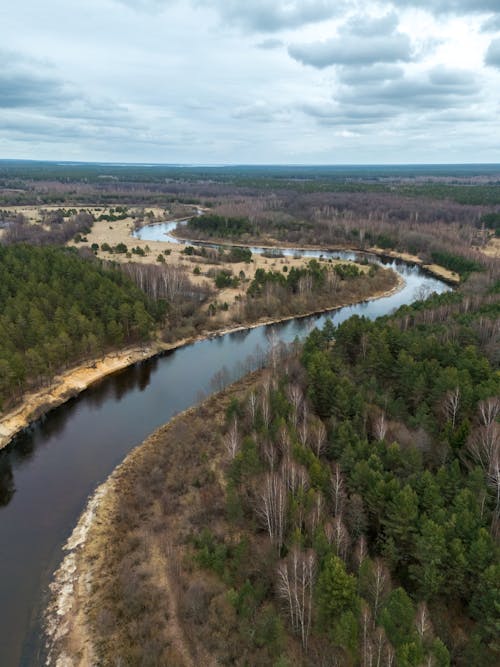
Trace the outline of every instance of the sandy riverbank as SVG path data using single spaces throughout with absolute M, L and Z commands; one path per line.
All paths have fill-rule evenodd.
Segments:
M 57 667 L 87 667 L 92 664 L 94 654 L 91 637 L 85 619 L 85 615 L 92 578 L 92 563 L 87 559 L 85 550 L 88 540 L 93 540 L 92 533 L 93 529 L 106 524 L 107 517 L 111 516 L 117 495 L 116 490 L 123 475 L 134 465 L 144 448 L 150 446 L 178 421 L 186 418 L 195 408 L 190 408 L 172 419 L 129 453 L 125 459 L 97 489 L 90 498 L 76 526 L 64 547 L 65 556 L 55 575 L 51 585 L 52 599 L 46 613 L 46 630 L 48 643 L 50 648 L 47 664 Z M 263 324 L 296 319 L 293 315 L 279 320 L 264 320 L 245 326 L 227 328 L 211 335 L 218 335 L 257 327 Z M 405 284 L 401 276 L 398 276 L 397 284 L 390 289 L 374 294 L 371 299 L 381 298 L 399 291 Z M 319 311 L 303 314 L 301 318 L 332 309 L 326 308 Z M 184 341 L 170 347 L 176 347 L 191 341 Z M 350 304 L 344 303 L 337 306 L 339 308 Z M 178 642 L 181 649 L 183 642 Z
M 22 403 L 11 410 L 0 418 L 0 449 L 6 446 L 20 432 L 43 415 L 62 404 L 104 378 L 137 363 L 160 354 L 209 337 L 213 337 L 254 328 L 264 325 L 288 321 L 326 312 L 357 303 L 359 301 L 352 300 L 309 311 L 305 313 L 277 318 L 262 318 L 253 323 L 234 325 L 211 331 L 203 331 L 199 335 L 169 343 L 154 342 L 144 346 L 129 348 L 111 353 L 103 358 L 88 361 L 55 377 L 50 386 L 27 394 Z M 398 275 L 396 284 L 388 290 L 375 292 L 363 300 L 369 300 L 381 298 L 400 290 L 404 285 L 404 280 Z

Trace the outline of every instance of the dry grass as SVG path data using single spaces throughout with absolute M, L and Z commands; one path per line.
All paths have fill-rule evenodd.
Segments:
M 192 561 L 188 556 L 191 536 L 208 523 L 214 531 L 222 520 L 225 503 L 222 476 L 213 472 L 222 469 L 223 448 L 219 428 L 224 422 L 226 410 L 231 400 L 246 393 L 256 380 L 254 375 L 193 409 L 182 414 L 160 429 L 128 456 L 109 481 L 95 511 L 85 542 L 74 554 L 76 561 L 72 604 L 67 607 L 67 615 L 57 621 L 68 630 L 52 645 L 52 659 L 63 655 L 70 665 L 159 665 L 185 666 L 218 664 L 214 651 L 201 629 L 199 615 L 201 609 L 208 611 L 207 602 L 214 600 L 215 607 L 224 607 L 223 587 L 211 576 L 192 575 Z M 221 624 L 218 612 L 211 610 L 211 623 Z M 206 430 L 209 419 L 214 430 Z

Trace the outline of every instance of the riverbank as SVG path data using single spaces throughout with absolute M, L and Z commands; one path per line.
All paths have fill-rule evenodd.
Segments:
M 293 245 L 280 242 L 280 246 L 270 243 L 241 243 L 229 242 L 221 240 L 211 240 L 190 238 L 179 235 L 176 230 L 172 230 L 171 235 L 179 241 L 185 243 L 214 243 L 223 247 L 233 247 L 235 246 L 247 248 L 258 247 L 267 250 L 285 249 L 299 252 L 306 251 L 316 251 L 325 253 L 338 251 L 343 252 L 354 252 L 364 254 L 374 254 L 382 258 L 393 259 L 399 259 L 406 262 L 418 265 L 425 271 L 431 275 L 444 281 L 453 286 L 460 284 L 460 276 L 455 272 L 449 270 L 442 266 L 433 263 L 429 264 L 424 262 L 419 256 L 408 253 L 389 250 L 385 250 L 376 246 L 366 249 L 350 246 L 337 246 L 325 248 L 324 246 L 316 245 L 303 246 L 299 247 Z
M 185 551 L 185 538 L 204 506 L 204 488 L 196 481 L 210 475 L 212 485 L 217 487 L 217 504 L 224 498 L 223 481 L 220 475 L 223 453 L 220 440 L 215 433 L 205 433 L 208 418 L 222 424 L 227 407 L 233 399 L 240 398 L 254 386 L 260 374 L 255 372 L 207 399 L 200 405 L 184 411 L 159 428 L 132 451 L 90 498 L 75 528 L 63 548 L 65 555 L 50 586 L 51 598 L 45 617 L 46 665 L 54 667 L 89 667 L 96 663 L 96 645 L 95 626 L 100 627 L 110 619 L 101 618 L 106 604 L 101 598 L 109 580 L 108 569 L 116 556 L 113 551 L 130 548 L 118 539 L 113 547 L 109 542 L 109 530 L 119 530 L 122 514 L 131 510 L 137 521 L 142 521 L 135 510 L 124 506 L 124 498 L 133 497 L 144 480 L 150 479 L 151 469 L 162 470 L 165 476 L 161 483 L 165 491 L 165 501 L 158 503 L 155 493 L 149 492 L 147 500 L 153 501 L 143 525 L 161 520 L 163 533 L 168 533 L 168 544 L 153 530 L 144 546 L 155 565 L 154 586 L 161 594 L 163 609 L 168 608 L 168 613 L 155 620 L 155 635 L 171 647 L 165 663 L 193 667 L 198 664 L 215 665 L 212 655 L 185 633 L 179 607 L 180 592 L 176 564 L 180 564 Z M 118 650 L 126 652 L 127 646 L 108 647 L 103 650 L 116 656 Z M 202 440 L 204 445 L 200 456 L 198 443 Z M 96 588 L 98 592 L 97 599 L 92 593 Z
M 94 384 L 109 376 L 137 363 L 209 337 L 215 337 L 251 329 L 261 326 L 305 318 L 314 315 L 336 310 L 359 302 L 359 300 L 351 300 L 298 314 L 293 314 L 277 318 L 264 317 L 250 324 L 240 324 L 213 330 L 205 330 L 198 335 L 167 343 L 156 341 L 145 346 L 128 348 L 124 350 L 112 352 L 103 358 L 88 361 L 56 376 L 50 386 L 27 394 L 21 403 L 0 418 L 0 449 L 6 447 L 14 437 L 48 412 L 61 405 Z M 396 273 L 396 284 L 388 289 L 375 292 L 361 301 L 368 301 L 389 296 L 403 288 L 404 280 Z

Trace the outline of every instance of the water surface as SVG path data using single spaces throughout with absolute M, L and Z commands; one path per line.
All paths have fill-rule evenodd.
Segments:
M 261 363 L 271 329 L 286 343 L 307 334 L 312 326 L 322 326 L 328 318 L 337 324 L 356 313 L 373 319 L 412 301 L 426 291 L 441 292 L 450 289 L 444 283 L 423 273 L 419 268 L 400 261 L 388 263 L 407 281 L 403 290 L 388 297 L 343 308 L 328 314 L 289 321 L 280 325 L 264 326 L 195 343 L 162 356 L 136 365 L 104 380 L 49 414 L 0 453 L 0 667 L 43 665 L 40 616 L 47 599 L 49 582 L 62 557 L 61 547 L 71 532 L 90 495 L 135 446 L 174 415 L 199 401 L 202 396 L 211 393 L 220 383 L 237 379 Z M 344 259 L 354 259 L 354 253 L 342 254 Z M 339 253 L 321 254 L 338 257 Z

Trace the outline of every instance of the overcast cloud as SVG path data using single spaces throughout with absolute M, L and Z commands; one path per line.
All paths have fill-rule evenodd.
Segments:
M 0 50 L 0 158 L 14 158 L 183 163 L 285 163 L 500 162 L 500 0 L 272 0 L 88 0 L 84 3 L 69 3 L 65 0 L 23 0 L 0 7 L 3 41 Z

